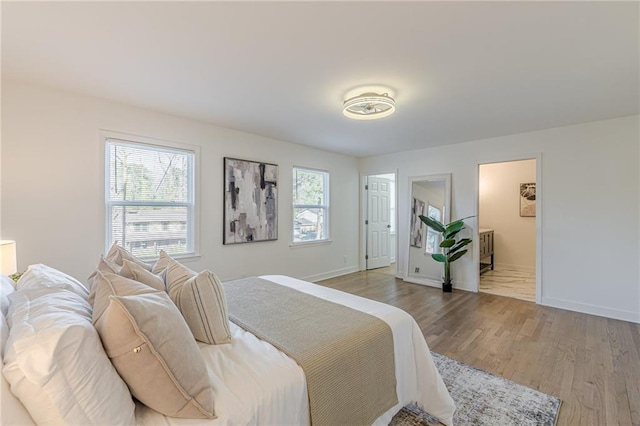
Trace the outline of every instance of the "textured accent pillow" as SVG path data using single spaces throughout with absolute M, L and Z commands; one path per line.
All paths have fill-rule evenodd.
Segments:
M 122 276 L 140 282 L 160 291 L 166 291 L 164 279 L 157 275 L 143 268 L 137 264 L 126 259 L 125 259 L 119 273 Z
M 176 305 L 184 317 L 195 339 L 205 343 L 214 344 L 230 343 L 231 339 L 226 300 L 223 287 L 218 278 L 211 272 L 206 270 L 197 274 L 173 259 L 169 258 L 165 275 L 167 290 L 171 299 Z
M 116 274 L 107 272 L 96 271 L 92 288 L 91 294 L 94 301 L 93 306 L 93 312 L 92 316 L 94 325 L 98 321 L 110 304 L 109 296 L 115 295 L 120 296 L 124 296 L 138 294 L 146 294 L 159 291 L 158 290 L 140 282 L 120 276 Z
M 115 241 L 114 243 L 105 257 L 105 259 L 118 265 L 123 267 L 123 262 L 125 259 L 130 261 L 136 263 L 145 269 L 151 272 L 151 267 L 146 263 L 135 256 L 122 247 L 117 244 Z
M 201 352 L 176 307 L 164 291 L 126 296 L 110 296 L 110 305 L 96 324 L 107 354 L 118 372 L 128 385 L 132 394 L 145 405 L 169 417 L 194 418 L 215 418 L 212 387 Z
M 36 288 L 32 282 L 28 288 L 20 288 L 9 296 L 11 303 L 8 318 L 10 326 L 9 338 L 5 348 L 3 374 L 11 386 L 11 392 L 18 397 L 37 424 L 102 425 L 135 425 L 134 411 L 135 406 L 129 390 L 106 355 L 99 336 L 91 322 L 91 308 L 86 299 L 65 288 L 46 285 Z

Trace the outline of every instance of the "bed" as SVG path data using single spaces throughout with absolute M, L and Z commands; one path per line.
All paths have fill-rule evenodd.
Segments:
M 280 350 L 233 323 L 228 323 L 232 341 L 228 344 L 215 345 L 198 342 L 198 346 L 212 384 L 216 419 L 190 419 L 165 416 L 139 402 L 135 401 L 135 424 L 143 425 L 305 425 L 310 423 L 309 404 L 305 374 L 296 362 Z M 271 275 L 259 278 L 289 288 L 363 312 L 378 318 L 388 324 L 392 333 L 397 397 L 398 403 L 382 414 L 373 423 L 378 425 L 388 424 L 393 416 L 405 405 L 413 402 L 441 420 L 445 424 L 452 424 L 452 418 L 455 407 L 439 374 L 436 369 L 421 331 L 412 317 L 400 309 L 339 291 L 285 276 Z M 9 386 L 3 376 L 1 415 L 3 424 L 34 424 L 23 404 L 8 391 Z M 10 306 L 4 313 L 12 314 Z M 6 323 L 3 315 L 3 335 Z

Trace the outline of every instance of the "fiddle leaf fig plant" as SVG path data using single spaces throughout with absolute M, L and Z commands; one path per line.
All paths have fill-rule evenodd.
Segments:
M 469 238 L 464 238 L 458 239 L 458 235 L 465 227 L 464 220 L 475 216 L 469 216 L 452 222 L 446 225 L 432 218 L 420 214 L 419 219 L 430 228 L 441 234 L 441 242 L 439 245 L 443 252 L 431 254 L 431 257 L 436 261 L 444 264 L 444 272 L 443 291 L 451 291 L 452 286 L 450 270 L 450 264 L 465 255 L 468 250 L 464 248 L 473 241 Z

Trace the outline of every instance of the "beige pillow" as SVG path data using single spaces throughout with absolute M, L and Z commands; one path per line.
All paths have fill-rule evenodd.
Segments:
M 123 266 L 123 262 L 125 259 L 135 263 L 139 265 L 148 271 L 151 271 L 151 267 L 148 264 L 136 257 L 125 249 L 117 244 L 115 241 L 114 243 L 105 257 L 105 259 L 120 266 Z
M 90 295 L 90 300 L 93 300 L 93 310 L 92 319 L 94 324 L 98 321 L 110 304 L 109 296 L 113 295 L 120 296 L 124 296 L 138 294 L 147 294 L 159 291 L 141 282 L 126 278 L 116 274 L 107 272 L 96 271 L 93 284 Z
M 87 286 L 89 290 L 89 296 L 88 300 L 92 307 L 94 303 L 95 293 L 93 289 L 96 278 L 97 280 L 97 275 L 98 271 L 103 272 L 116 273 L 116 274 L 120 272 L 121 268 L 120 266 L 107 260 L 102 256 L 96 268 L 87 279 Z
M 229 343 L 231 339 L 226 300 L 221 282 L 213 273 L 207 270 L 197 274 L 173 259 L 169 258 L 165 276 L 167 291 L 171 299 L 176 305 L 184 317 L 196 340 L 206 343 L 213 344 Z
M 124 259 L 122 268 L 120 270 L 119 275 L 140 282 L 160 291 L 165 291 L 166 289 L 165 283 L 163 278 L 143 268 L 139 265 L 126 259 Z
M 159 258 L 154 265 L 151 270 L 154 274 L 161 274 L 167 267 L 170 259 L 172 259 L 164 250 L 160 250 L 159 257 Z
M 123 296 L 110 296 L 110 303 L 107 309 L 96 325 L 107 354 L 120 375 L 127 384 L 132 394 L 145 405 L 169 417 L 208 419 L 215 418 L 212 386 L 202 354 L 175 305 L 163 291 L 154 293 Z

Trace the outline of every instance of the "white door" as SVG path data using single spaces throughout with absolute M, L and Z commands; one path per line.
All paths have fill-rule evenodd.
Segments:
M 373 177 L 368 177 L 367 204 L 367 251 L 367 269 L 371 269 L 390 266 L 390 180 L 386 178 Z

